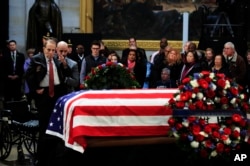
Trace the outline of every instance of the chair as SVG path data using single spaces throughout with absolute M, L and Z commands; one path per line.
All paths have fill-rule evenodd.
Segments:
M 18 155 L 18 159 L 19 161 L 23 161 L 25 159 L 22 147 L 23 144 L 31 156 L 35 155 L 37 151 L 38 132 L 39 122 L 38 124 L 37 112 L 33 112 L 31 111 L 27 101 L 26 100 L 22 100 L 18 101 L 8 101 L 4 103 L 4 111 L 3 109 L 5 119 L 7 118 L 8 123 L 8 128 L 6 127 L 4 128 L 9 130 L 10 136 L 11 134 L 10 139 L 7 143 L 3 143 L 3 145 L 7 144 L 11 144 L 6 147 L 8 147 L 17 144 Z M 2 159 L 4 159 L 8 157 L 8 153 L 6 153 L 4 157 L 0 157 Z M 4 135 L 1 136 L 4 137 L 8 136 L 6 130 L 5 129 Z M 2 141 L 3 142 L 8 139 L 3 138 Z M 1 148 L 0 151 L 2 150 Z
M 4 112 L 1 108 L 0 115 L 0 160 L 2 160 L 6 159 L 9 155 L 11 151 L 12 146 L 11 142 L 12 142 L 10 130 L 8 123 L 8 120 L 4 113 Z

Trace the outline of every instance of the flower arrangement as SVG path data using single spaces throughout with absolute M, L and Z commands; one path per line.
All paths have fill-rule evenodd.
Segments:
M 137 82 L 133 73 L 129 70 L 122 64 L 121 63 L 107 62 L 108 63 L 104 64 L 98 66 L 94 68 L 93 67 L 91 71 L 84 79 L 84 84 L 85 88 L 90 89 L 122 89 L 135 88 L 139 88 L 140 86 L 138 82 Z
M 246 141 L 250 144 L 250 138 L 247 137 L 247 120 L 239 114 L 233 114 L 232 117 L 225 117 L 224 120 L 217 123 L 207 123 L 205 119 L 200 117 L 190 116 L 186 118 L 175 117 L 171 117 L 168 121 L 169 124 L 172 129 L 171 134 L 178 139 L 179 145 L 181 145 L 182 149 L 186 150 L 189 152 L 195 152 L 195 154 L 199 154 L 199 157 L 209 159 L 219 157 L 226 159 L 233 153 L 241 149 L 242 144 Z
M 175 109 L 201 110 L 240 110 L 249 111 L 249 105 L 247 101 L 247 95 L 243 93 L 243 87 L 238 84 L 234 81 L 228 78 L 223 74 L 216 74 L 212 72 L 203 71 L 199 73 L 195 73 L 191 78 L 191 76 L 182 80 L 181 85 L 179 85 L 179 91 L 175 93 L 173 98 L 168 101 L 168 106 Z
M 171 130 L 171 135 L 177 138 L 178 142 L 182 149 L 192 151 L 199 154 L 200 157 L 208 159 L 219 157 L 226 157 L 230 156 L 232 152 L 240 150 L 242 144 L 246 142 L 250 143 L 249 121 L 245 118 L 245 114 L 249 112 L 249 105 L 247 95 L 243 93 L 243 87 L 236 83 L 235 81 L 228 78 L 223 74 L 214 73 L 206 71 L 203 71 L 199 73 L 195 73 L 192 77 L 184 78 L 178 88 L 178 90 L 168 102 L 167 107 L 173 110 L 173 116 L 168 120 Z M 210 119 L 212 116 L 216 116 L 217 121 L 211 123 Z

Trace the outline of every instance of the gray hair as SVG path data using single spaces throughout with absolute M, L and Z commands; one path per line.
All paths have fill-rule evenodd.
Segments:
M 170 74 L 170 69 L 166 68 L 163 68 L 161 72 L 168 72 L 166 73 Z
M 238 55 L 237 51 L 235 50 L 235 46 L 232 42 L 228 42 L 224 44 L 224 47 L 228 47 L 232 48 L 234 52 L 233 55 L 233 56 Z
M 235 46 L 232 42 L 228 42 L 224 44 L 224 48 L 226 46 L 231 48 L 235 50 Z

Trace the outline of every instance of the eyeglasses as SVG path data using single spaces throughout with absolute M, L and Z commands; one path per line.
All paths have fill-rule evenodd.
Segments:
M 101 48 L 97 48 L 94 47 L 92 48 L 91 49 L 97 50 Z

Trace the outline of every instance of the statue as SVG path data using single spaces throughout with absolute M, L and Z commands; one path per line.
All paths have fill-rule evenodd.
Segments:
M 30 8 L 28 20 L 27 41 L 26 48 L 35 48 L 39 50 L 40 52 L 43 46 L 43 36 L 49 33 L 51 37 L 58 38 L 56 39 L 61 40 L 62 32 L 62 18 L 60 9 L 54 1 L 55 0 L 36 0 L 32 7 Z

